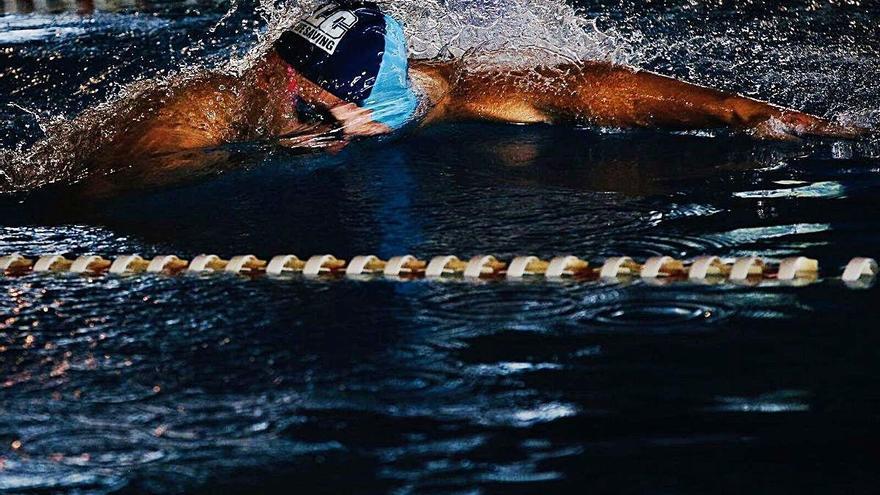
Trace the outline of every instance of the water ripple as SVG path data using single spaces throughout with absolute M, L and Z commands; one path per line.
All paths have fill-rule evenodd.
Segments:
M 529 285 L 488 284 L 481 285 L 448 284 L 434 288 L 421 300 L 425 311 L 431 316 L 436 318 L 516 324 L 542 321 L 563 318 L 573 315 L 577 310 L 577 302 L 562 289 L 549 287 L 543 284 Z
M 129 467 L 162 461 L 166 456 L 155 436 L 131 428 L 127 425 L 104 424 L 88 426 L 73 424 L 68 428 L 41 431 L 38 435 L 24 437 L 21 450 L 29 455 L 47 458 L 64 465 L 77 466 L 88 466 L 92 468 Z
M 726 320 L 736 311 L 725 305 L 658 299 L 649 301 L 631 300 L 616 304 L 594 307 L 584 311 L 579 317 L 578 321 L 589 326 L 612 328 L 627 328 L 638 331 L 670 330 L 703 331 Z

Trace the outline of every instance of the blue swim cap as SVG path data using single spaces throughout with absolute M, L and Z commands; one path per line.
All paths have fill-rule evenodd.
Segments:
M 299 21 L 292 29 L 283 33 L 274 48 L 283 59 L 304 76 L 338 98 L 373 111 L 373 119 L 395 129 L 402 127 L 412 116 L 418 104 L 418 99 L 413 90 L 408 73 L 407 45 L 402 26 L 392 17 L 383 13 L 374 2 L 348 2 L 326 3 L 308 17 Z

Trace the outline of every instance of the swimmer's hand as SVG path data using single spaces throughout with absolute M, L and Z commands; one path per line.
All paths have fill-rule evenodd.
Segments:
M 761 103 L 761 108 L 749 119 L 753 122 L 747 129 L 747 133 L 758 139 L 785 141 L 796 141 L 803 137 L 825 137 L 845 139 L 856 139 L 867 135 L 869 131 L 864 128 L 839 124 L 826 119 L 793 110 L 778 107 Z
M 295 121 L 292 121 L 275 140 L 277 144 L 284 147 L 306 151 L 324 151 L 337 152 L 343 148 L 348 144 L 348 140 L 340 137 L 340 134 L 331 126 L 324 124 L 307 124 Z
M 341 139 L 333 133 L 328 131 L 319 133 L 282 137 L 277 140 L 277 144 L 287 148 L 296 149 L 304 151 L 328 151 L 332 153 L 338 152 L 348 144 L 349 140 L 345 139 Z
M 338 121 L 339 127 L 347 137 L 362 137 L 373 136 L 391 133 L 393 129 L 383 124 L 373 120 L 371 110 L 362 108 L 352 103 L 344 103 L 331 108 L 330 112 L 334 118 Z
M 287 129 L 283 135 L 279 137 L 278 144 L 289 148 L 306 149 L 321 149 L 332 152 L 339 151 L 351 142 L 352 138 L 375 136 L 389 133 L 393 131 L 386 125 L 373 121 L 371 111 L 350 103 L 343 103 L 328 109 L 337 122 L 333 125 L 314 125 L 296 124 Z

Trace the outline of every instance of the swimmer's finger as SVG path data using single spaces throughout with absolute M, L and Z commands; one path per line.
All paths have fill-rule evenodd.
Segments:
M 363 131 L 368 135 L 372 136 L 386 134 L 391 132 L 390 128 L 384 124 L 375 121 L 371 121 L 364 127 Z
M 281 138 L 277 141 L 280 145 L 291 148 L 315 148 L 315 149 L 331 147 L 335 143 L 341 140 L 336 136 L 325 132 L 323 133 L 295 136 Z
M 369 109 L 363 108 L 353 104 L 346 104 L 335 107 L 329 111 L 341 125 L 341 129 L 346 135 L 362 137 L 374 136 L 388 133 L 392 130 L 387 126 L 373 120 L 373 112 Z
M 353 122 L 349 122 L 341 128 L 347 136 L 364 137 L 368 137 L 390 133 L 391 129 L 387 125 L 372 121 L 357 121 Z
M 782 114 L 779 118 L 785 126 L 789 128 L 791 132 L 799 136 L 806 136 L 829 137 L 845 139 L 856 139 L 868 135 L 868 129 L 863 128 L 856 126 L 849 126 L 835 123 L 826 119 L 803 113 L 795 112 L 787 112 Z
M 829 124 L 815 129 L 813 134 L 818 136 L 842 138 L 843 139 L 856 139 L 868 136 L 869 134 L 869 129 L 856 126 L 847 126 L 835 124 Z

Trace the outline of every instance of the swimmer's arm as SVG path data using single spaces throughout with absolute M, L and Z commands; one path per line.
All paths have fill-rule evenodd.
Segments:
M 577 97 L 572 108 L 555 108 L 565 114 L 575 117 L 582 113 L 584 118 L 599 125 L 629 127 L 658 127 L 683 130 L 723 127 L 746 131 L 758 138 L 789 139 L 806 135 L 845 137 L 849 138 L 859 136 L 859 130 L 838 125 L 822 118 L 741 96 L 684 82 L 668 77 L 644 71 L 637 71 L 627 67 L 596 63 L 573 71 L 571 87 L 576 90 Z
M 491 120 L 509 122 L 575 122 L 601 126 L 627 128 L 642 127 L 688 130 L 725 127 L 745 131 L 759 138 L 778 139 L 793 139 L 802 135 L 853 137 L 861 134 L 861 130 L 840 126 L 818 117 L 729 93 L 684 82 L 660 75 L 616 65 L 595 62 L 583 64 L 541 68 L 527 72 L 465 74 L 452 89 L 457 101 L 447 114 L 446 118 Z

